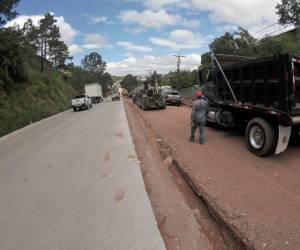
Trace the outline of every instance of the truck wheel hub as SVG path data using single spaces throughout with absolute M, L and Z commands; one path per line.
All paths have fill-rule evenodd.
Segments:
M 256 125 L 252 127 L 250 131 L 250 142 L 252 146 L 256 149 L 258 149 L 262 148 L 263 144 L 264 144 L 265 138 L 263 130 L 257 125 Z

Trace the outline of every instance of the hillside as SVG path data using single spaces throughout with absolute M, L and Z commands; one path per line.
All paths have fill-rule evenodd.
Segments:
M 13 88 L 6 91 L 0 89 L 0 136 L 2 136 L 26 125 L 70 108 L 70 99 L 74 96 L 74 91 L 66 76 L 46 65 L 44 73 L 41 73 L 38 61 L 38 57 L 30 60 L 25 61 L 24 65 L 26 74 L 26 79 L 21 82 L 16 82 Z

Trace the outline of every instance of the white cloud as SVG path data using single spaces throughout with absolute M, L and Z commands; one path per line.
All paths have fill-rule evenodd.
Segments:
M 169 25 L 174 25 L 179 21 L 180 17 L 177 15 L 170 15 L 164 10 L 160 10 L 156 12 L 154 12 L 150 10 L 146 10 L 140 13 L 134 10 L 130 10 L 128 11 L 122 11 L 119 16 L 122 21 L 126 23 L 136 23 L 142 27 L 159 29 L 164 26 Z
M 238 0 L 240 1 L 232 0 L 218 0 L 214 1 L 202 0 L 192 0 L 191 5 L 194 8 L 204 11 L 210 11 L 211 19 L 217 22 L 220 21 L 224 21 L 241 25 L 247 27 L 257 24 L 261 23 L 270 22 L 274 22 L 277 20 L 275 6 L 278 1 L 276 0 L 263 0 L 265 1 L 257 0 L 251 0 L 253 1 L 245 0 Z
M 192 28 L 196 28 L 200 26 L 200 22 L 196 20 L 188 20 L 184 18 L 177 14 L 170 14 L 165 11 L 167 10 L 162 9 L 157 11 L 153 11 L 148 9 L 142 12 L 138 12 L 135 10 L 122 11 L 119 16 L 120 19 L 125 23 L 133 23 L 138 25 L 139 27 L 146 28 L 160 29 L 166 26 L 172 26 L 176 25 L 189 26 Z
M 168 6 L 177 7 L 182 7 L 186 5 L 186 4 L 185 0 L 126 0 L 129 1 L 142 2 L 145 7 L 150 9 L 153 10 L 158 10 L 164 8 Z
M 137 35 L 142 33 L 146 31 L 146 29 L 141 27 L 137 27 L 135 28 L 125 28 L 124 31 L 132 34 Z
M 207 0 L 135 0 L 143 3 L 144 6 L 153 10 L 158 10 L 162 8 L 169 9 L 180 8 L 193 11 L 195 13 L 203 11 L 207 11 L 210 17 L 210 21 L 214 22 L 218 25 L 222 22 L 244 27 L 253 33 L 273 23 L 277 22 L 278 16 L 277 18 L 275 6 L 280 0 L 250 0 L 252 1 L 246 0 Z M 276 30 L 274 27 L 271 31 Z
M 75 38 L 79 33 L 78 31 L 73 28 L 70 24 L 66 22 L 63 16 L 54 16 L 57 21 L 57 25 L 60 29 L 61 36 L 61 40 L 63 41 L 69 46 L 72 44 Z M 30 15 L 32 16 L 25 15 L 21 15 L 9 22 L 4 27 L 8 27 L 16 25 L 22 27 L 26 21 L 30 18 L 35 26 L 38 26 L 41 19 L 44 18 L 44 15 Z
M 79 54 L 83 52 L 83 50 L 80 45 L 76 44 L 73 44 L 70 46 L 69 47 L 70 56 L 75 56 L 73 55 Z
M 123 54 L 125 57 L 133 57 L 133 54 L 129 52 L 127 52 Z
M 144 0 L 144 5 L 149 8 L 155 10 L 161 9 L 162 8 L 167 5 L 172 5 L 177 3 L 178 2 L 180 1 L 176 0 Z
M 107 21 L 107 17 L 103 16 L 97 16 L 91 15 L 87 15 L 88 21 L 89 23 L 93 24 L 106 23 Z
M 119 41 L 118 43 L 117 41 L 117 45 L 123 47 L 127 48 L 125 49 L 127 50 L 138 51 L 145 52 L 149 52 L 153 51 L 153 49 L 149 47 L 144 46 L 136 45 L 130 42 L 126 41 Z
M 156 45 L 168 47 L 173 50 L 184 49 L 196 49 L 200 48 L 204 45 L 203 44 L 207 42 L 205 37 L 204 37 L 199 33 L 183 29 L 177 29 L 170 32 L 168 38 L 165 39 L 156 37 L 152 37 L 150 38 L 150 42 Z
M 127 74 L 142 75 L 146 74 L 149 70 L 157 70 L 158 73 L 162 73 L 164 74 L 170 71 L 176 71 L 176 58 L 171 55 L 157 56 L 146 56 L 138 58 L 132 56 L 125 59 L 121 61 L 113 62 L 109 62 L 107 65 L 107 71 L 114 75 L 125 75 Z M 181 69 L 185 69 L 190 70 L 196 69 L 200 63 L 201 59 L 201 56 L 197 54 L 189 54 L 182 60 Z
M 93 49 L 109 47 L 107 40 L 105 36 L 101 34 L 88 34 L 84 36 L 84 45 L 82 45 L 82 48 L 89 49 Z

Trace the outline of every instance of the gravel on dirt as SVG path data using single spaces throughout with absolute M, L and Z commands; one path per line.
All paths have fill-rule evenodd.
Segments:
M 291 143 L 287 151 L 280 155 L 260 158 L 250 153 L 245 146 L 243 131 L 227 131 L 211 127 L 206 128 L 207 141 L 205 145 L 187 142 L 190 135 L 190 107 L 179 107 L 168 106 L 166 110 L 144 112 L 134 107 L 145 122 L 160 139 L 162 143 L 169 146 L 172 151 L 174 157 L 180 166 L 189 177 L 217 214 L 226 224 L 249 248 L 258 249 L 300 249 L 300 171 L 299 142 Z

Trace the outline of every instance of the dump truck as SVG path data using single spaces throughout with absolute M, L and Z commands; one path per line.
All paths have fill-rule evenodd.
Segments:
M 93 104 L 94 103 L 99 103 L 103 101 L 103 99 L 102 86 L 98 83 L 93 83 L 89 84 L 85 84 L 85 94 L 89 96 L 91 99 Z
M 212 52 L 213 66 L 209 71 L 206 83 L 202 88 L 204 93 L 210 104 L 210 106 L 207 117 L 207 121 L 211 123 L 216 123 L 224 127 L 229 128 L 244 125 L 246 129 L 245 138 L 247 148 L 253 153 L 258 156 L 263 156 L 274 153 L 279 154 L 285 151 L 289 143 L 291 134 L 299 136 L 300 120 L 300 58 L 289 54 L 282 54 L 271 57 L 249 60 L 245 62 L 225 66 L 221 66 L 216 57 Z M 201 78 L 203 74 L 199 72 Z
M 144 85 L 137 87 L 134 91 L 133 98 L 133 102 L 140 108 L 145 111 L 153 109 L 165 109 L 166 107 L 166 99 L 164 94 L 163 91 L 159 85 L 159 81 L 158 81 L 156 72 L 155 70 L 152 76 L 150 81 L 145 80 Z

